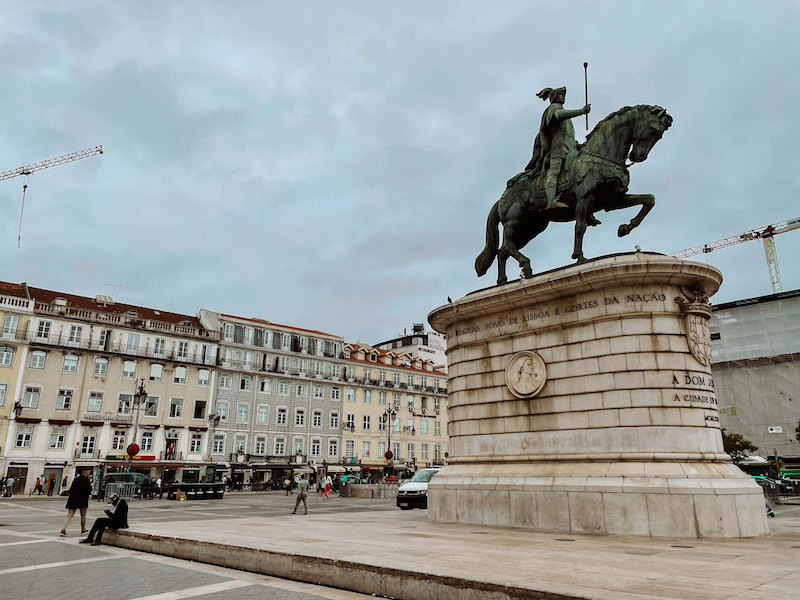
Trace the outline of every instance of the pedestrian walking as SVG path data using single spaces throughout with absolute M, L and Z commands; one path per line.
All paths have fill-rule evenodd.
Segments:
M 67 488 L 68 481 L 68 477 L 66 476 L 62 479 L 61 490 L 63 493 Z
M 78 543 L 89 543 L 92 545 L 100 545 L 103 534 L 106 528 L 110 528 L 116 531 L 121 528 L 127 528 L 128 503 L 115 494 L 110 499 L 113 509 L 104 511 L 107 516 L 96 519 L 88 536 Z
M 307 507 L 307 503 L 306 499 L 309 491 L 309 482 L 306 478 L 305 474 L 303 474 L 300 479 L 298 485 L 298 494 L 294 510 L 291 514 L 295 514 L 298 508 L 301 501 L 303 502 L 305 514 L 308 512 Z
M 292 486 L 292 482 L 290 478 L 288 477 L 284 480 L 284 485 L 286 489 L 286 493 L 285 495 L 293 494 Z
M 40 477 L 37 477 L 34 488 L 29 494 L 29 496 L 33 494 L 34 492 L 38 492 L 37 496 L 38 495 L 40 495 L 44 494 L 44 491 L 42 485 L 42 481 Z
M 13 497 L 13 488 L 16 480 L 13 476 L 9 475 L 5 481 L 6 489 L 5 497 Z
M 52 496 L 53 494 L 55 483 L 55 475 L 51 474 L 48 479 L 47 486 L 47 496 Z
M 325 486 L 324 481 L 324 477 L 317 477 L 316 485 L 318 493 L 318 496 L 319 500 L 323 500 Z
M 69 491 L 69 494 L 66 506 L 68 513 L 67 517 L 60 533 L 63 538 L 67 535 L 67 528 L 77 509 L 80 513 L 81 533 L 86 533 L 86 516 L 89 498 L 91 494 L 91 484 L 85 472 L 81 472 L 73 481 Z
M 157 488 L 157 492 L 159 496 L 159 500 L 163 498 L 163 492 L 162 481 L 161 477 L 157 478 L 157 479 L 155 483 Z

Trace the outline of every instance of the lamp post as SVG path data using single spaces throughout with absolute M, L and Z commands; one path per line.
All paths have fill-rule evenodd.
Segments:
M 391 432 L 393 427 L 393 423 L 397 413 L 392 407 L 387 407 L 383 414 L 385 423 L 387 428 L 388 439 L 387 444 L 388 444 L 387 451 L 385 454 L 385 458 L 390 461 L 392 461 L 393 455 L 391 448 Z M 393 462 L 390 462 L 390 476 L 393 475 Z
M 127 446 L 127 452 L 129 457 L 128 462 L 128 472 L 131 472 L 132 466 L 132 458 L 139 452 L 140 448 L 136 442 L 138 435 L 138 429 L 141 405 L 146 401 L 147 393 L 144 384 L 144 380 L 143 377 L 140 381 L 139 387 L 133 396 L 133 406 L 136 411 L 136 416 L 134 425 L 133 442 Z

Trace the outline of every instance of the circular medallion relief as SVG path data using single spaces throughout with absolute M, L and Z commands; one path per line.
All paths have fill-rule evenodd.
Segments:
M 528 398 L 537 395 L 545 385 L 547 378 L 545 361 L 534 351 L 521 351 L 514 355 L 508 363 L 505 373 L 506 385 L 515 396 L 522 398 Z

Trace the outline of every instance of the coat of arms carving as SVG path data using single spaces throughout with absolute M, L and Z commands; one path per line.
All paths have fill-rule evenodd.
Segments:
M 709 323 L 712 312 L 706 291 L 701 287 L 694 288 L 683 288 L 682 290 L 686 297 L 675 298 L 679 304 L 681 312 L 685 314 L 685 328 L 689 350 L 698 362 L 705 366 L 711 366 L 711 347 Z

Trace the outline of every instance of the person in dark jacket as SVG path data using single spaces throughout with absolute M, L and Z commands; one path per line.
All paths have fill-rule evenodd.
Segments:
M 86 539 L 80 540 L 80 543 L 91 543 L 91 545 L 100 545 L 103 533 L 107 527 L 115 530 L 128 527 L 127 517 L 128 513 L 128 503 L 115 494 L 111 497 L 110 501 L 113 507 L 113 510 L 105 510 L 107 517 L 96 519 L 90 532 Z
M 79 476 L 74 479 L 70 488 L 66 507 L 68 510 L 68 514 L 60 534 L 63 538 L 67 535 L 66 530 L 75 513 L 76 509 L 80 511 L 81 533 L 86 533 L 86 516 L 89 498 L 91 494 L 91 484 L 85 472 L 81 472 Z

